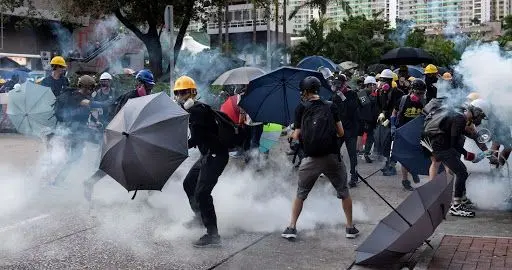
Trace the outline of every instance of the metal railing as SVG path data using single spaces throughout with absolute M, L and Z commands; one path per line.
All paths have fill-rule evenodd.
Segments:
M 253 25 L 253 20 L 247 20 L 245 21 L 231 21 L 228 23 L 228 27 L 231 28 L 250 27 L 254 26 Z M 218 23 L 213 22 L 209 22 L 208 25 L 208 29 L 218 29 L 219 25 Z M 267 24 L 265 20 L 256 20 L 256 25 L 259 26 L 266 26 Z M 221 28 L 224 28 L 226 24 L 224 23 L 223 22 Z

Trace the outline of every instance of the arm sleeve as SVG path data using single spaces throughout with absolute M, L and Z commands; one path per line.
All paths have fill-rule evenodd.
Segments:
M 336 123 L 341 121 L 339 116 L 338 107 L 337 108 L 336 104 L 332 103 L 330 107 L 331 111 L 332 114 L 335 122 Z
M 463 135 L 465 132 L 466 122 L 463 116 L 461 115 L 457 117 L 456 117 L 452 123 L 451 125 L 450 132 L 450 145 L 451 145 L 461 154 L 465 156 L 467 155 L 467 151 L 464 149 L 464 145 L 462 144 L 461 143 L 460 136 L 465 136 Z
M 303 104 L 301 103 L 296 107 L 295 111 L 294 128 L 295 129 L 299 129 L 301 128 L 301 124 L 302 116 L 304 112 L 305 108 Z
M 188 142 L 190 148 L 197 146 L 200 142 L 204 142 L 208 139 L 208 135 L 212 132 L 205 123 L 207 123 L 207 114 L 209 113 L 207 108 L 202 106 L 195 106 L 190 109 L 189 125 L 191 136 Z
M 103 108 L 112 106 L 112 105 L 114 101 L 112 100 L 107 100 L 105 101 L 91 101 L 90 106 L 92 108 Z

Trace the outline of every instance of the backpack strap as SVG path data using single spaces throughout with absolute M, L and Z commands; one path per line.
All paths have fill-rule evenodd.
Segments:
M 400 115 L 403 111 L 405 104 L 405 103 L 407 99 L 408 95 L 403 95 L 405 96 L 402 96 L 400 101 L 398 113 L 396 114 Z

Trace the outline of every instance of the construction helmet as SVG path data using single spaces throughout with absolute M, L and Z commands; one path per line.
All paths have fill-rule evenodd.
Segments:
M 379 78 L 380 78 L 383 79 L 381 78 L 393 79 L 393 75 L 394 73 L 389 69 L 384 69 L 380 74 Z
M 397 74 L 393 72 L 393 76 L 392 74 L 393 78 L 392 76 L 393 81 L 398 81 L 398 79 L 399 79 Z
M 173 90 L 174 91 L 186 90 L 191 89 L 197 89 L 195 81 L 190 77 L 186 76 L 180 76 L 176 81 Z
M 445 72 L 442 76 L 443 80 L 448 80 L 446 81 L 451 80 L 452 80 L 452 76 L 449 72 Z
M 397 88 L 398 86 L 396 82 L 397 81 L 392 81 L 392 88 Z
M 151 85 L 155 85 L 154 77 L 151 71 L 144 69 L 142 70 L 141 70 L 137 73 L 136 78 L 137 80 L 145 83 Z
M 438 73 L 438 70 L 436 66 L 432 64 L 430 64 L 425 67 L 424 74 L 433 74 Z
M 95 86 L 96 84 L 95 79 L 88 75 L 82 75 L 78 80 L 78 86 L 80 87 L 91 88 Z
M 408 78 L 408 81 L 413 82 L 415 79 L 416 81 L 416 78 L 412 76 Z
M 466 99 L 470 100 L 468 101 L 473 101 L 479 99 L 480 99 L 480 94 L 476 92 L 471 92 L 471 93 L 467 95 Z
M 472 118 L 473 123 L 477 126 L 480 124 L 483 119 L 487 119 L 489 115 L 490 111 L 490 104 L 486 101 L 482 99 L 475 99 L 469 104 L 468 109 L 471 113 L 473 117 Z
M 364 85 L 373 84 L 377 84 L 377 82 L 375 78 L 376 77 L 371 76 L 367 76 L 364 81 Z
M 380 79 L 380 73 L 379 73 L 375 75 L 375 79 L 378 80 Z
M 105 72 L 101 74 L 100 79 L 101 80 L 111 80 L 113 79 L 111 75 L 109 73 Z
M 420 91 L 425 92 L 427 87 L 424 81 L 420 79 L 416 79 L 412 82 L 411 87 L 412 89 L 416 91 Z
M 317 77 L 313 76 L 308 76 L 301 81 L 299 85 L 300 92 L 302 92 L 306 91 L 310 93 L 318 93 L 320 89 L 321 85 L 321 83 L 320 81 Z
M 61 66 L 66 68 L 67 66 L 67 65 L 63 57 L 61 56 L 56 56 L 51 59 L 50 65 L 54 65 Z

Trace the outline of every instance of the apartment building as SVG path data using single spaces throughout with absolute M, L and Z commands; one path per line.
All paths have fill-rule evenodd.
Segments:
M 379 18 L 389 21 L 392 26 L 394 26 L 396 21 L 397 11 L 397 0 L 346 0 L 352 9 L 353 13 L 352 15 L 363 15 L 370 18 L 375 14 L 380 14 Z M 332 18 L 337 24 L 347 17 L 347 15 L 336 1 L 332 1 L 328 8 L 327 13 L 327 17 Z
M 296 15 L 290 20 L 291 24 L 290 28 L 294 35 L 298 35 L 304 30 L 308 27 L 310 21 L 314 19 L 319 19 L 319 11 L 317 8 L 305 7 L 298 11 Z M 288 13 L 290 14 L 295 8 L 307 2 L 306 0 L 288 0 L 289 9 Z

